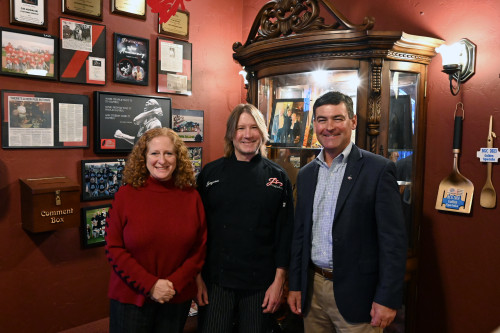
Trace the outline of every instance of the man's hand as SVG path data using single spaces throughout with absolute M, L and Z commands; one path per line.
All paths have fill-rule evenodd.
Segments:
M 206 285 L 203 280 L 200 272 L 196 277 L 197 293 L 196 299 L 199 306 L 204 306 L 208 304 L 208 297 Z
M 289 291 L 288 298 L 287 300 L 289 305 L 292 312 L 297 315 L 301 315 L 301 292 L 299 291 Z
M 397 310 L 393 309 L 387 307 L 374 302 L 373 301 L 372 308 L 370 314 L 372 318 L 371 322 L 371 326 L 385 328 L 391 324 L 395 317 Z
M 273 282 L 270 287 L 266 291 L 264 300 L 262 304 L 262 308 L 264 308 L 263 313 L 273 313 L 279 308 L 283 292 L 283 288 L 285 281 L 286 271 L 281 268 L 277 268 L 275 278 Z

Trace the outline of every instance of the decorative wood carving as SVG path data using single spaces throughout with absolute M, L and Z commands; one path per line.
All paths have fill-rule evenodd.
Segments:
M 378 136 L 380 133 L 379 129 L 380 125 L 381 113 L 381 99 L 382 79 L 382 75 L 381 75 L 383 63 L 383 59 L 379 58 L 373 58 L 371 62 L 370 83 L 370 95 L 368 101 L 368 116 L 367 133 L 369 137 L 369 150 L 374 153 L 376 153 Z

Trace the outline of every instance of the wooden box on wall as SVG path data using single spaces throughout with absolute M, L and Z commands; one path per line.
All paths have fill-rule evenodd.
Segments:
M 48 177 L 44 178 L 36 178 L 20 179 L 21 195 L 22 225 L 24 229 L 34 233 L 49 231 L 73 227 L 78 227 L 80 223 L 80 198 L 79 185 L 65 177 Z

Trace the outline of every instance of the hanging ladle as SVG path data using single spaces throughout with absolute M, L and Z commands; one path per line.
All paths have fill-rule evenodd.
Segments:
M 480 203 L 481 207 L 486 208 L 494 208 L 496 205 L 496 193 L 491 180 L 492 162 L 487 162 L 487 177 L 486 182 L 484 186 L 481 191 L 480 198 Z M 487 148 L 493 148 L 493 138 L 497 138 L 495 134 L 492 130 L 492 116 L 490 116 L 489 130 L 488 134 L 487 143 Z

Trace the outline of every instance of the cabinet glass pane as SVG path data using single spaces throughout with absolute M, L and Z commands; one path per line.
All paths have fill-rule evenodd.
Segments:
M 358 70 L 326 70 L 273 76 L 260 79 L 258 83 L 258 107 L 264 115 L 267 122 L 271 146 L 281 147 L 320 148 L 319 144 L 314 133 L 312 123 L 312 107 L 316 99 L 324 93 L 330 91 L 339 91 L 350 96 L 353 100 L 355 113 L 357 101 L 357 88 L 359 83 Z M 355 134 L 353 130 L 352 140 L 355 141 Z

